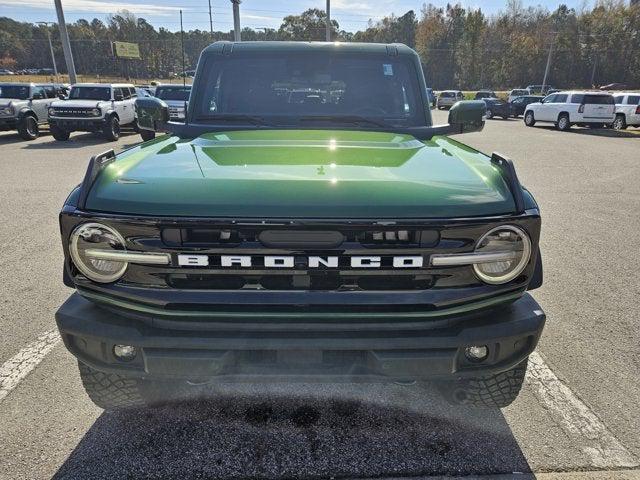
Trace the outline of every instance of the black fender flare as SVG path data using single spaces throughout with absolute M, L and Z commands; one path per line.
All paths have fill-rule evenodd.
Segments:
M 19 111 L 18 116 L 18 121 L 20 122 L 27 116 L 33 116 L 36 120 L 37 122 L 41 121 L 38 118 L 37 114 L 31 109 L 27 107 L 25 107 Z
M 105 122 L 109 117 L 114 116 L 120 121 L 120 119 L 116 111 L 114 110 L 108 110 L 105 114 L 104 118 Z
M 540 287 L 543 283 L 543 268 L 541 252 L 539 248 L 538 249 L 536 257 L 536 261 L 533 274 L 529 283 L 526 290 L 532 290 Z

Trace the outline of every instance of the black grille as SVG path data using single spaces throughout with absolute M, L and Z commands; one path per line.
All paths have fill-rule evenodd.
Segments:
M 394 271 L 386 271 L 379 275 L 346 275 L 342 272 L 332 272 L 324 274 L 298 274 L 294 275 L 284 274 L 247 275 L 185 274 L 176 273 L 167 275 L 167 283 L 171 288 L 203 290 L 270 290 L 274 291 L 293 290 L 328 291 L 363 291 L 424 290 L 432 287 L 435 277 L 424 273 L 416 274 L 401 273 Z
M 59 117 L 79 117 L 94 116 L 92 112 L 95 108 L 77 107 L 56 107 L 54 111 L 54 116 Z
M 392 227 L 373 229 L 360 229 L 322 230 L 284 229 L 231 228 L 166 228 L 162 230 L 162 240 L 165 245 L 172 247 L 182 246 L 187 247 L 232 247 L 256 245 L 260 247 L 273 248 L 312 249 L 337 248 L 349 244 L 364 247 L 432 247 L 438 244 L 440 233 L 436 230 L 423 230 L 418 228 Z

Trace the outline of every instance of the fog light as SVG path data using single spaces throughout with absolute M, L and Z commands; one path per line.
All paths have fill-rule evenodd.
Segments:
M 113 353 L 119 360 L 126 361 L 130 361 L 134 359 L 137 353 L 136 347 L 128 345 L 115 345 L 113 349 Z
M 489 350 L 488 352 L 488 347 L 483 345 L 484 346 L 470 346 L 465 348 L 465 355 L 469 361 L 478 362 L 485 360 L 488 356 Z

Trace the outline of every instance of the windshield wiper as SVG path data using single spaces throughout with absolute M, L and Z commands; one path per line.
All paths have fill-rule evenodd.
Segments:
M 202 118 L 208 120 L 226 121 L 239 122 L 246 122 L 254 125 L 261 126 L 272 126 L 271 124 L 265 121 L 263 117 L 240 114 L 220 114 L 218 115 L 208 115 Z
M 300 117 L 299 122 L 305 122 L 322 121 L 335 122 L 357 124 L 368 124 L 387 129 L 391 129 L 395 128 L 394 126 L 386 123 L 374 120 L 369 118 L 356 115 L 322 115 L 314 116 L 306 116 Z

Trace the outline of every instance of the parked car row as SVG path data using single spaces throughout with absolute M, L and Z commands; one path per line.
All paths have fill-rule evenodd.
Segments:
M 574 125 L 594 128 L 611 127 L 615 129 L 623 129 L 629 126 L 640 126 L 640 93 L 635 92 L 620 92 L 614 96 L 609 93 L 597 91 L 562 91 L 547 96 L 539 102 L 527 105 L 524 116 L 525 125 L 533 126 L 538 122 L 552 123 L 560 130 L 568 130 Z
M 149 87 L 122 83 L 83 83 L 70 86 L 60 84 L 0 83 L 0 131 L 17 130 L 23 140 L 32 140 L 38 137 L 41 127 L 48 124 L 52 136 L 59 141 L 67 141 L 73 131 L 93 132 L 101 135 L 108 141 L 116 141 L 120 136 L 122 127 L 128 127 L 141 134 L 144 140 L 152 138 L 149 131 L 141 131 L 138 126 L 135 102 L 137 98 L 156 95 L 168 103 L 171 121 L 184 121 L 191 86 L 178 85 L 161 85 L 153 89 Z
M 617 92 L 613 94 L 599 90 L 591 91 L 562 91 L 549 87 L 544 88 L 540 85 L 531 85 L 524 89 L 513 89 L 508 94 L 507 100 L 499 99 L 493 90 L 483 89 L 474 94 L 474 99 L 484 101 L 486 108 L 486 119 L 505 118 L 524 116 L 524 123 L 528 126 L 532 126 L 539 122 L 553 123 L 559 130 L 567 130 L 574 125 L 595 128 L 610 127 L 617 130 L 625 129 L 630 126 L 640 127 L 640 92 Z M 444 90 L 437 96 L 436 105 L 438 109 L 451 108 L 456 102 L 465 99 L 461 90 Z M 540 91 L 550 92 L 546 96 L 531 94 Z

